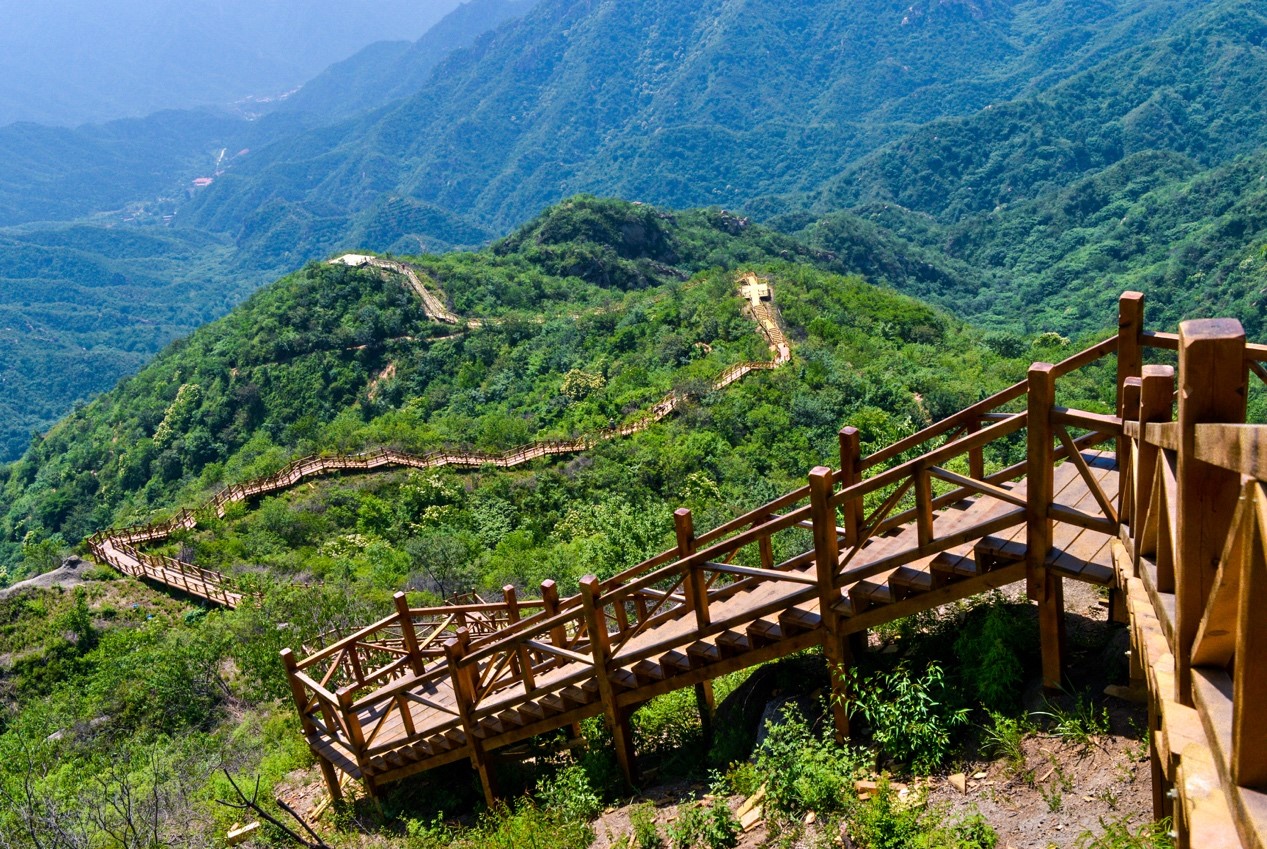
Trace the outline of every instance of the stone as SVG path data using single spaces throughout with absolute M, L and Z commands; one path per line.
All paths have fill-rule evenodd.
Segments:
M 966 794 L 967 790 L 967 778 L 965 773 L 956 773 L 948 777 L 949 783 L 961 794 Z

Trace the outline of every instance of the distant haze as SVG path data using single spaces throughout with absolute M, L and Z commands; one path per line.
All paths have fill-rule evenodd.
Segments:
M 67 125 L 148 114 L 158 110 L 272 97 L 300 85 L 332 63 L 347 57 L 368 44 L 379 40 L 414 41 L 461 0 L 135 0 L 0 0 L 0 125 L 21 121 Z

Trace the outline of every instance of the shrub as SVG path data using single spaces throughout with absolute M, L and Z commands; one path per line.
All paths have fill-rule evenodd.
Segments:
M 723 799 L 717 799 L 708 807 L 692 802 L 685 803 L 680 807 L 677 819 L 669 825 L 667 829 L 671 846 L 675 849 L 692 849 L 699 846 L 708 849 L 729 849 L 737 845 L 740 825 Z
M 853 779 L 864 772 L 865 755 L 837 746 L 833 741 L 821 740 L 812 734 L 798 708 L 790 704 L 784 708 L 782 724 L 768 724 L 768 734 L 757 754 L 757 771 L 766 778 L 768 803 L 773 809 L 790 814 L 798 814 L 811 810 L 821 814 L 843 809 L 851 792 Z
M 980 814 L 975 812 L 957 820 L 947 821 L 944 808 L 927 808 L 922 798 L 902 800 L 886 779 L 882 779 L 873 798 L 867 803 L 858 805 L 850 817 L 847 828 L 851 839 L 858 849 L 994 849 L 998 840 L 997 835 Z
M 849 674 L 848 686 L 851 698 L 848 704 L 850 714 L 863 716 L 870 727 L 872 738 L 884 755 L 908 766 L 917 774 L 927 774 L 939 766 L 952 749 L 950 730 L 967 722 L 969 710 L 952 706 L 941 665 L 931 662 L 922 677 L 914 677 L 903 662 L 888 674 L 876 674 L 863 679 L 856 674 Z
M 664 842 L 655 820 L 656 809 L 654 805 L 648 802 L 636 805 L 631 808 L 629 816 L 633 833 L 634 845 L 639 849 L 662 849 Z
M 586 823 L 598 816 L 602 809 L 602 802 L 591 786 L 587 774 L 580 766 L 571 765 L 562 769 L 554 776 L 539 783 L 537 789 L 537 795 L 550 813 L 566 821 Z
M 954 651 L 967 695 L 974 698 L 990 711 L 1011 711 L 1017 709 L 1024 679 L 1025 659 L 1033 653 L 1034 631 L 1022 621 L 1021 609 L 1006 602 L 1002 595 L 994 593 L 985 605 L 971 612 L 964 620 L 954 644 Z

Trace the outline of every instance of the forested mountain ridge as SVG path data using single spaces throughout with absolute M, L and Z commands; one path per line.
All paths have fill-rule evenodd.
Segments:
M 573 436 L 616 424 L 679 387 L 705 395 L 675 422 L 597 451 L 615 457 L 638 453 L 626 492 L 666 493 L 703 468 L 740 500 L 758 477 L 780 482 L 830 453 L 837 427 L 850 417 L 876 442 L 950 411 L 1024 365 L 1002 359 L 956 321 L 919 303 L 840 276 L 837 258 L 715 209 L 670 214 L 652 207 L 581 197 L 552 208 L 516 233 L 482 252 L 419 257 L 412 261 L 461 315 L 481 318 L 485 325 L 468 331 L 428 322 L 416 295 L 399 280 L 341 266 L 312 265 L 253 296 L 246 304 L 169 349 L 141 372 L 61 422 L 4 471 L 4 563 L 16 567 L 26 547 L 51 539 L 71 543 L 103 527 L 140 518 L 215 485 L 275 469 L 299 453 L 388 445 L 415 452 L 452 444 L 501 451 L 537 438 Z M 802 365 L 710 397 L 706 382 L 730 363 L 767 356 L 734 288 L 739 267 L 770 275 Z
M 223 230 L 267 189 L 267 196 L 296 209 L 294 218 L 337 204 L 352 217 L 385 192 L 464 212 L 497 231 L 512 226 L 569 191 L 580 189 L 680 206 L 707 203 L 738 205 L 764 194 L 814 188 L 854 159 L 940 115 L 964 115 L 1060 78 L 1163 31 L 1176 14 L 1198 4 L 1134 2 L 1087 4 L 931 4 L 922 10 L 887 0 L 842 4 L 823 0 L 788 11 L 782 4 L 662 0 L 636 5 L 545 0 L 512 26 L 441 65 L 426 91 L 333 133 L 272 145 L 196 200 L 189 214 L 198 225 Z
M 0 241 L 0 316 L 15 353 L 0 376 L 19 396 L 0 425 L 7 457 L 72 403 L 106 387 L 168 341 L 224 310 L 261 283 L 338 249 L 413 253 L 487 244 L 574 189 L 671 205 L 717 204 L 746 213 L 849 259 L 851 270 L 968 315 L 1024 331 L 1078 331 L 1097 325 L 1119 275 L 1150 291 L 1168 321 L 1189 313 L 1177 285 L 1188 257 L 1199 257 L 1201 303 L 1255 325 L 1255 266 L 1263 240 L 1254 213 L 1256 184 L 1229 176 L 1262 145 L 1263 12 L 1247 0 L 1054 2 L 833 2 L 818 0 L 793 12 L 769 2 L 655 0 L 635 7 L 607 2 L 485 0 L 456 11 L 444 27 L 411 47 L 388 47 L 330 71 L 274 113 L 249 123 L 216 114 L 175 114 L 75 131 L 0 128 L 0 220 L 25 223 Z M 471 46 L 436 64 L 444 36 Z M 125 257 L 98 248 L 115 238 L 138 251 Z M 1124 225 L 1109 227 L 1122 204 L 1140 204 Z M 127 319 L 140 305 L 155 305 L 141 327 Z M 503 25 L 480 34 L 482 11 Z M 34 223 L 93 214 L 87 222 Z M 1235 208 L 1225 225 L 1205 226 Z

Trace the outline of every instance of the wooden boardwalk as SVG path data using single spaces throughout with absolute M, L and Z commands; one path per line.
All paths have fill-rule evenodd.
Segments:
M 227 506 L 284 491 L 309 478 L 347 472 L 368 472 L 390 468 L 435 469 L 445 467 L 468 468 L 511 468 L 545 457 L 584 452 L 607 440 L 627 437 L 645 430 L 675 413 L 686 398 L 674 391 L 628 422 L 568 440 L 541 440 L 500 453 L 453 450 L 431 451 L 421 455 L 385 449 L 352 455 L 312 455 L 291 462 L 276 473 L 224 488 L 195 511 L 183 510 L 168 521 L 99 532 L 85 541 L 93 558 L 128 575 L 153 582 L 226 607 L 235 608 L 244 597 L 229 576 L 172 558 L 142 552 L 138 545 L 165 541 L 175 532 L 196 528 L 199 515 L 224 517 Z M 791 361 L 790 348 L 780 326 L 777 310 L 769 300 L 757 303 L 751 311 L 758 330 L 768 342 L 772 360 L 734 363 L 717 375 L 711 386 L 718 392 L 755 372 L 774 370 Z M 459 320 L 422 284 L 413 269 L 403 263 L 350 253 L 333 262 L 352 266 L 371 265 L 406 276 L 423 301 L 429 318 L 454 324 Z M 478 327 L 478 321 L 468 321 L 469 326 Z
M 592 716 L 604 716 L 627 778 L 637 778 L 629 714 L 659 694 L 694 685 L 705 703 L 714 677 L 817 645 L 837 668 L 851 665 L 859 632 L 921 610 L 1020 581 L 1038 608 L 1045 684 L 1060 686 L 1063 661 L 1063 581 L 1073 579 L 1110 587 L 1110 616 L 1131 624 L 1133 680 L 1149 699 L 1157 817 L 1173 814 L 1180 847 L 1264 846 L 1267 824 L 1267 663 L 1267 427 L 1243 425 L 1248 375 L 1267 379 L 1267 346 L 1247 345 L 1236 322 L 1187 322 L 1177 335 L 1144 331 L 1142 295 L 1126 293 L 1117 335 L 1056 365 L 1035 364 L 1025 381 L 868 457 L 861 456 L 857 431 L 842 430 L 840 468 L 811 470 L 807 485 L 697 537 L 689 510 L 675 514 L 677 546 L 610 579 L 584 578 L 577 596 L 560 598 L 552 582 L 543 583 L 539 610 L 526 616 L 511 586 L 495 608 L 501 618 L 483 633 L 435 631 L 398 593 L 394 615 L 303 659 L 282 652 L 303 730 L 336 797 L 340 771 L 363 781 L 369 789 L 455 761 L 469 761 L 492 801 L 497 790 L 491 758 L 497 750 Z M 1117 413 L 1074 411 L 1055 404 L 1059 379 L 1110 354 L 1117 356 Z M 992 442 L 1024 438 L 1025 460 L 987 471 L 984 450 Z M 1180 393 L 1171 367 L 1143 365 L 1148 348 L 1180 351 Z M 836 731 L 848 734 L 847 695 L 834 675 Z

